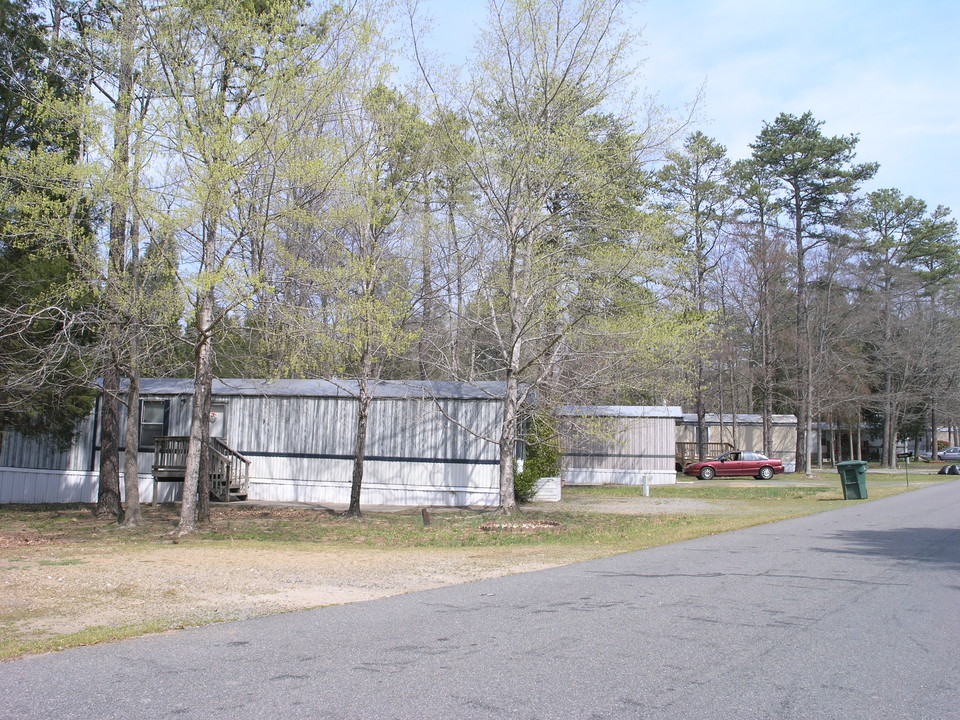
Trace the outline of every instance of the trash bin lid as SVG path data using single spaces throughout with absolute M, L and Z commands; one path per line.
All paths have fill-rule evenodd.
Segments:
M 836 462 L 836 467 L 866 467 L 868 463 L 866 461 L 852 460 L 847 461 Z

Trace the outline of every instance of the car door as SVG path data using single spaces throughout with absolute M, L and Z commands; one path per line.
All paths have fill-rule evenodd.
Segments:
M 737 476 L 743 474 L 744 463 L 742 459 L 743 453 L 739 452 L 730 452 L 723 456 L 724 460 L 717 465 L 717 474 L 723 476 Z
M 759 453 L 751 452 L 746 452 L 741 454 L 742 460 L 742 474 L 744 475 L 753 477 L 758 475 L 760 467 L 764 464 L 764 460 Z
M 738 476 L 755 476 L 759 469 L 760 464 L 757 453 L 749 452 L 741 452 L 739 459 L 736 465 L 736 470 L 735 474 Z

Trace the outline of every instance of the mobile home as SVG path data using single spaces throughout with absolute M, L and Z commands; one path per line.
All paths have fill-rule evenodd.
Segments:
M 714 457 L 727 450 L 763 451 L 763 417 L 759 414 L 719 414 L 711 413 L 706 415 L 709 451 Z M 796 468 L 796 441 L 797 417 L 791 414 L 776 414 L 771 416 L 772 430 L 772 457 L 781 459 L 787 472 L 794 472 Z M 682 414 L 677 430 L 678 464 L 696 461 L 695 452 L 697 437 L 697 415 L 693 413 Z
M 495 506 L 499 504 L 499 449 L 496 439 L 502 415 L 502 383 L 386 381 L 375 384 L 369 419 L 362 503 L 416 506 Z M 210 435 L 248 463 L 249 486 L 244 495 L 253 500 L 347 503 L 349 498 L 358 404 L 356 382 L 312 380 L 223 380 L 214 381 Z M 96 502 L 99 459 L 98 409 L 82 422 L 71 446 L 60 450 L 48 442 L 5 432 L 0 453 L 0 503 Z M 188 436 L 193 381 L 182 379 L 146 379 L 142 381 L 140 435 L 138 458 L 142 502 L 177 500 L 183 486 L 168 474 L 154 483 L 156 439 Z

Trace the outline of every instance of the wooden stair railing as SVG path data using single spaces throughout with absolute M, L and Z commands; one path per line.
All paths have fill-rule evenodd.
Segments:
M 221 438 L 211 438 L 207 448 L 208 456 L 207 472 L 209 481 L 208 485 L 212 497 L 223 502 L 234 500 L 245 500 L 249 493 L 250 460 L 231 448 Z M 189 438 L 184 436 L 162 436 L 155 438 L 152 472 L 154 483 L 153 505 L 157 503 L 159 482 L 184 482 Z
M 208 468 L 210 493 L 213 497 L 223 502 L 228 502 L 232 499 L 246 500 L 249 489 L 249 476 L 250 460 L 231 448 L 221 438 L 212 438 L 209 447 L 209 461 Z
M 692 462 L 696 462 L 700 460 L 698 456 L 698 442 L 676 442 L 676 459 L 677 471 L 680 472 L 684 467 Z M 731 443 L 725 442 L 708 442 L 706 445 L 706 459 L 714 458 L 726 452 L 736 449 Z

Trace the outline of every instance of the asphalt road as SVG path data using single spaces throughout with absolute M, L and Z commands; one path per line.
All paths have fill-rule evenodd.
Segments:
M 821 514 L 573 566 L 362 603 L 215 626 L 0 663 L 0 718 L 109 719 L 297 719 L 650 718 L 662 720 L 702 718 L 960 719 L 960 483 L 956 482 Z

